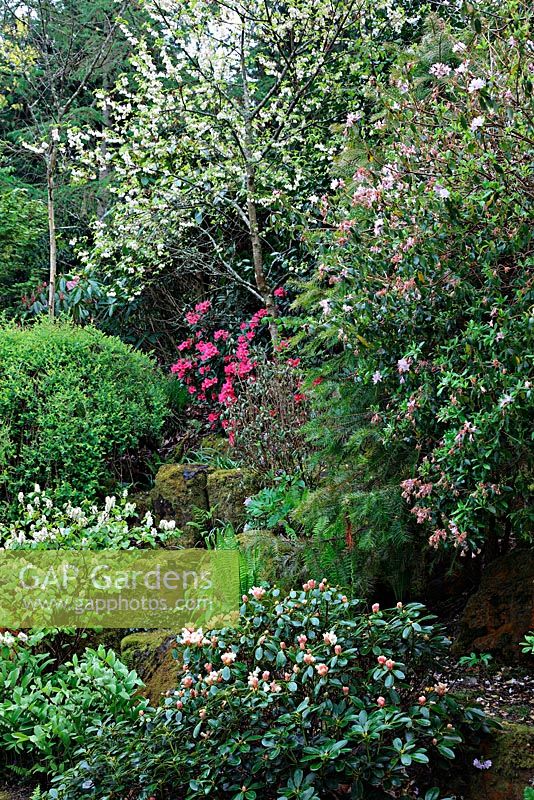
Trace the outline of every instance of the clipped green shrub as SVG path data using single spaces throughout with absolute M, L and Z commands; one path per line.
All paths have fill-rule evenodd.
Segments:
M 45 321 L 28 327 L 0 326 L 0 500 L 12 505 L 18 493 L 36 482 L 47 488 L 57 488 L 62 496 L 76 499 L 89 498 L 110 487 L 113 478 L 119 475 L 121 458 L 141 445 L 157 439 L 163 424 L 166 407 L 164 379 L 158 376 L 153 362 L 146 355 L 136 352 L 116 338 L 107 336 L 95 329 Z

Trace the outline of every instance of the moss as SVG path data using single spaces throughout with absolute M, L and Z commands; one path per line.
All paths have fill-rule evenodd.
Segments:
M 479 772 L 473 776 L 468 792 L 466 796 L 467 800 L 522 800 L 524 788 L 534 773 L 534 727 L 525 725 L 512 723 L 503 723 L 502 729 L 495 732 L 486 741 L 481 749 L 483 758 L 491 760 L 493 766 L 488 770 Z
M 207 489 L 209 504 L 216 518 L 238 527 L 245 522 L 245 510 L 244 503 L 247 497 L 256 492 L 258 488 L 257 482 L 253 474 L 241 469 L 218 469 L 207 475 Z
M 208 500 L 206 485 L 207 466 L 202 464 L 165 464 L 159 469 L 155 479 L 155 484 L 151 494 L 155 512 L 158 516 L 176 519 L 177 527 L 182 528 L 193 519 L 194 508 L 208 510 Z
M 163 693 L 177 685 L 180 667 L 172 652 L 176 634 L 169 630 L 155 630 L 157 631 L 141 632 L 130 634 L 121 641 L 121 655 L 123 660 L 131 669 L 135 669 L 145 684 L 142 694 L 148 697 L 153 704 L 157 705 Z
M 502 730 L 495 734 L 490 756 L 495 770 L 507 778 L 514 778 L 519 770 L 528 770 L 534 774 L 534 727 L 518 724 L 504 724 Z

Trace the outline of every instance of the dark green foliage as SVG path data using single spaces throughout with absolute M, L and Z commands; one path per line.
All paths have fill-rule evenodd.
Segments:
M 375 606 L 369 614 L 359 601 L 351 601 L 325 583 L 311 580 L 285 598 L 278 588 L 253 587 L 242 606 L 239 626 L 208 632 L 184 630 L 175 655 L 184 669 L 178 692 L 169 692 L 161 708 L 146 711 L 140 726 L 129 730 L 119 726 L 114 734 L 91 739 L 79 753 L 80 763 L 54 780 L 51 798 L 163 797 L 196 800 L 207 797 L 232 800 L 322 800 L 345 796 L 365 800 L 408 795 L 416 780 L 421 794 L 438 783 L 448 787 L 451 760 L 462 753 L 462 742 L 488 727 L 483 713 L 477 708 L 462 707 L 432 676 L 448 643 L 441 628 L 419 603 L 382 611 Z
M 156 439 L 164 421 L 166 403 L 163 379 L 157 375 L 152 361 L 145 355 L 134 352 L 121 342 L 94 329 L 46 322 L 29 327 L 6 326 L 0 329 L 0 498 L 11 504 L 19 491 L 31 488 L 34 482 L 60 489 L 61 495 L 90 498 L 105 491 L 120 468 L 120 458 L 144 442 Z

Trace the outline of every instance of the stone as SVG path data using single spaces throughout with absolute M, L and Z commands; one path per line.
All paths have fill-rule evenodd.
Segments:
M 179 682 L 180 666 L 177 660 L 173 657 L 172 652 L 177 634 L 169 630 L 157 630 L 130 634 L 123 638 L 120 645 L 121 653 L 121 658 L 128 667 L 135 670 L 145 685 L 140 693 L 149 698 L 152 705 L 158 706 L 162 696 L 166 691 L 175 689 Z
M 166 464 L 161 466 L 156 475 L 154 488 L 151 493 L 155 515 L 160 518 L 175 519 L 177 528 L 182 529 L 186 524 L 194 519 L 194 509 L 208 510 L 207 479 L 208 467 L 204 464 Z M 191 545 L 195 542 L 182 542 L 184 544 Z
M 501 730 L 494 732 L 481 746 L 480 760 L 489 760 L 493 763 L 490 768 L 485 770 L 474 769 L 466 796 L 466 800 L 523 800 L 524 790 L 534 775 L 534 730 L 532 726 L 505 723 Z
M 244 470 L 238 469 L 219 469 L 211 471 L 207 476 L 207 490 L 209 506 L 213 513 L 214 518 L 223 522 L 233 524 L 236 528 L 242 526 L 245 520 L 245 507 L 244 503 L 247 498 L 258 491 L 257 481 L 252 474 Z
M 528 631 L 534 629 L 534 550 L 516 549 L 489 564 L 483 574 L 479 589 L 468 601 L 461 619 L 459 635 L 454 646 L 455 653 L 459 655 L 475 651 L 492 653 L 503 661 L 515 661 L 526 660 L 527 656 L 521 654 L 520 642 Z

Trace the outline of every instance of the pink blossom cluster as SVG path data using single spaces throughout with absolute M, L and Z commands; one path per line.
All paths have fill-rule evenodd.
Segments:
M 261 309 L 253 315 L 250 320 L 241 324 L 239 334 L 235 338 L 228 329 L 220 328 L 210 333 L 208 313 L 211 309 L 211 302 L 207 300 L 196 304 L 193 310 L 187 312 L 184 317 L 185 321 L 191 329 L 190 335 L 176 346 L 181 356 L 171 367 L 171 372 L 184 384 L 201 411 L 206 413 L 207 420 L 213 429 L 220 423 L 224 428 L 224 423 L 220 420 L 222 408 L 236 401 L 236 381 L 253 379 L 256 364 L 249 349 L 256 336 L 262 320 L 268 313 L 266 309 Z M 285 290 L 280 287 L 277 296 L 285 296 Z

